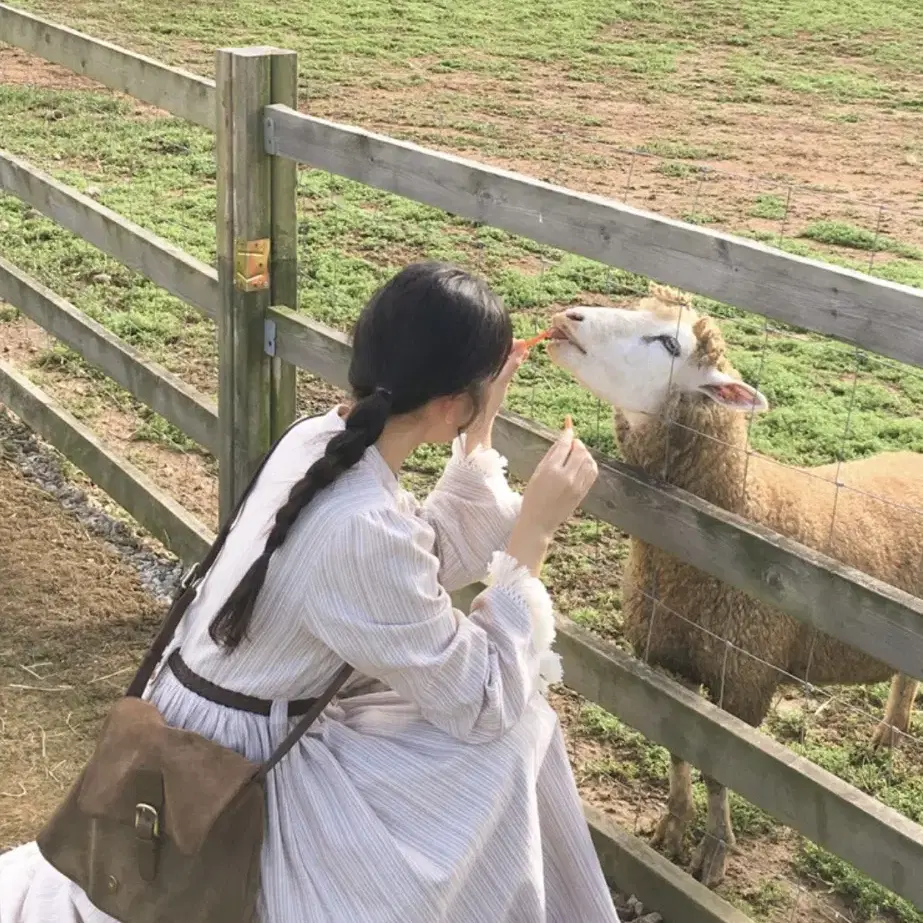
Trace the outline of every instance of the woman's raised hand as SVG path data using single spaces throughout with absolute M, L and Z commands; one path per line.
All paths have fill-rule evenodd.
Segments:
M 492 429 L 494 422 L 504 402 L 511 380 L 528 355 L 528 349 L 524 340 L 515 340 L 508 359 L 500 373 L 491 383 L 486 393 L 484 405 L 478 418 L 468 429 L 465 445 L 470 449 L 479 444 L 485 448 L 491 448 Z
M 561 435 L 536 468 L 524 492 L 521 512 L 510 539 L 507 552 L 537 575 L 549 545 L 557 529 L 572 516 L 591 488 L 598 474 L 596 463 L 586 446 L 577 438 L 568 420 Z

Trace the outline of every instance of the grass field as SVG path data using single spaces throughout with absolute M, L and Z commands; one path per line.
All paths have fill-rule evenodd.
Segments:
M 274 44 L 301 52 L 301 106 L 311 112 L 463 154 L 691 221 L 756 237 L 787 249 L 923 288 L 923 9 L 916 0 L 892 2 L 885 18 L 873 0 L 787 0 L 772 5 L 744 0 L 734 9 L 715 0 L 560 0 L 556 3 L 317 1 L 272 8 L 247 0 L 228 5 L 210 0 L 164 12 L 137 2 L 24 3 L 46 16 L 207 75 L 216 46 Z M 456 260 L 487 275 L 506 300 L 521 334 L 538 329 L 555 305 L 626 300 L 644 290 L 648 280 L 576 258 L 311 170 L 300 173 L 301 310 L 345 330 L 372 288 L 406 261 L 424 256 Z M 0 53 L 0 144 L 210 263 L 215 259 L 215 167 L 211 135 L 4 48 Z M 753 424 L 752 447 L 789 464 L 822 464 L 894 447 L 923 451 L 923 373 L 756 317 L 729 306 L 699 301 L 720 320 L 739 370 L 766 394 L 774 410 Z M 214 328 L 197 314 L 12 199 L 0 198 L 0 253 L 208 394 L 217 391 Z M 203 519 L 215 524 L 215 460 L 2 304 L 3 352 Z M 923 923 L 923 914 L 735 798 L 734 817 L 740 845 L 721 893 L 759 920 L 884 920 Z M 893 757 L 872 756 L 866 745 L 888 692 L 884 687 L 836 690 L 816 701 L 787 693 L 766 723 L 767 732 L 918 821 L 923 821 L 923 743 L 914 740 Z M 584 795 L 641 833 L 649 828 L 665 799 L 667 755 L 596 707 L 562 694 L 556 700 L 568 728 L 571 751 Z M 626 538 L 596 521 L 580 520 L 564 531 L 546 572 L 562 612 L 619 641 L 619 583 Z M 588 442 L 614 452 L 608 412 L 539 358 L 522 372 L 509 400 L 513 409 L 555 426 L 568 411 Z M 411 485 L 424 490 L 441 463 L 441 452 L 420 452 L 407 472 Z M 323 407 L 336 395 L 307 375 L 299 387 L 304 410 Z

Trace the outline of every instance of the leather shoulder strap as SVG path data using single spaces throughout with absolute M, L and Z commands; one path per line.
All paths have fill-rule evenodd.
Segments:
M 307 419 L 303 417 L 290 424 L 271 448 L 264 455 L 231 514 L 227 518 L 206 555 L 201 562 L 193 566 L 184 577 L 178 593 L 167 614 L 158 633 L 126 691 L 126 696 L 141 697 L 167 646 L 173 637 L 184 614 L 195 597 L 199 586 L 214 563 L 226 541 L 228 535 L 255 483 L 275 449 L 294 427 Z
M 269 773 L 294 746 L 324 710 L 354 670 L 349 664 L 345 664 L 337 673 L 322 695 L 317 699 L 309 710 L 298 722 L 266 762 L 262 764 L 259 770 L 254 776 L 254 781 L 263 781 Z

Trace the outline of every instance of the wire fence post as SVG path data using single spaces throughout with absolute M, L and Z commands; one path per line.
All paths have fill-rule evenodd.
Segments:
M 217 219 L 217 244 L 219 287 L 218 329 L 219 377 L 219 512 L 224 523 L 271 442 L 271 361 L 265 350 L 265 313 L 271 300 L 270 259 L 272 225 L 272 158 L 265 153 L 263 142 L 263 109 L 271 100 L 272 48 L 219 49 L 216 59 L 216 103 L 218 212 Z
M 274 156 L 271 159 L 271 221 L 270 288 L 272 305 L 298 310 L 298 224 L 297 201 L 298 165 L 296 161 Z M 275 442 L 296 417 L 296 367 L 274 356 L 270 363 L 270 419 L 271 441 Z M 296 52 L 276 50 L 272 54 L 270 90 L 271 103 L 298 109 L 298 60 Z

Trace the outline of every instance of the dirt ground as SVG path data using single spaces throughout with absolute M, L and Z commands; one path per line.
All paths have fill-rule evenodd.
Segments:
M 87 533 L 59 504 L 0 455 L 0 849 L 28 840 L 62 797 L 91 752 L 99 722 L 113 699 L 123 691 L 146 645 L 154 635 L 162 612 L 140 586 L 134 571 L 99 539 Z

